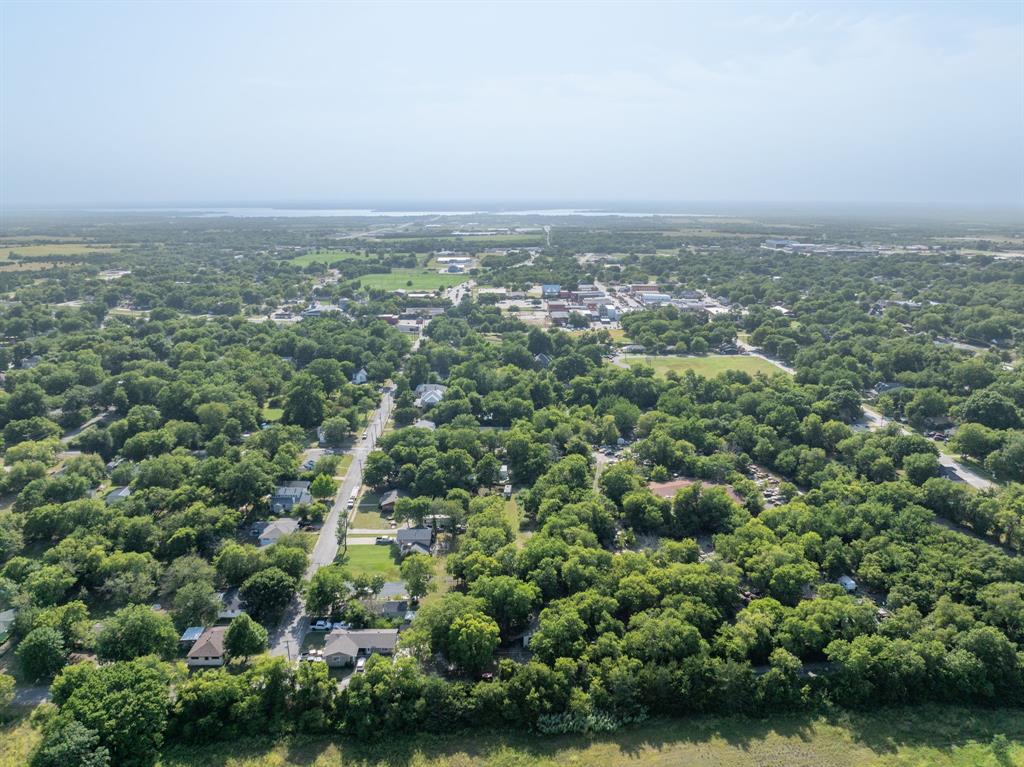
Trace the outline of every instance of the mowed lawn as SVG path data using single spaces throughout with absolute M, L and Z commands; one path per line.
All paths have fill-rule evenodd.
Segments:
M 322 250 L 301 255 L 294 258 L 290 259 L 290 263 L 300 266 L 304 266 L 314 263 L 330 264 L 339 261 L 349 259 L 356 259 L 365 257 L 363 253 L 346 250 Z
M 904 708 L 861 715 L 839 714 L 835 720 L 785 715 L 763 719 L 695 717 L 687 720 L 656 722 L 607 735 L 546 737 L 514 732 L 445 735 L 428 733 L 414 737 L 387 737 L 375 743 L 360 744 L 323 738 L 288 738 L 271 745 L 247 738 L 205 747 L 167 748 L 158 767 L 197 767 L 202 764 L 229 767 L 324 767 L 338 765 L 425 767 L 613 767 L 763 767 L 768 764 L 789 767 L 1011 767 L 1024 765 L 1024 719 L 1019 711 L 926 706 L 919 709 Z M 996 732 L 1005 734 L 1011 743 L 1007 751 L 997 756 L 990 745 Z
M 706 377 L 714 377 L 723 372 L 733 370 L 745 372 L 752 375 L 758 373 L 772 374 L 782 372 L 780 368 L 770 362 L 759 357 L 739 355 L 711 355 L 702 357 L 633 355 L 624 357 L 625 363 L 632 367 L 644 365 L 652 367 L 657 374 L 663 375 L 671 371 L 682 374 L 689 370 Z
M 362 573 L 383 575 L 387 581 L 395 581 L 400 580 L 399 566 L 392 554 L 394 547 L 381 545 L 356 545 L 348 547 L 347 558 L 345 565 L 352 575 L 357 575 Z
M 371 289 L 380 289 L 388 291 L 400 290 L 419 291 L 434 291 L 440 288 L 447 288 L 463 282 L 469 278 L 464 274 L 448 274 L 425 268 L 398 268 L 387 274 L 371 274 L 362 276 L 357 279 L 363 287 Z

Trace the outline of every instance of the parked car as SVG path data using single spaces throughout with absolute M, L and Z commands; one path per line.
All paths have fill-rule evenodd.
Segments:
M 310 624 L 310 629 L 314 631 L 329 631 L 332 627 L 331 621 L 324 619 L 318 619 Z
M 355 673 L 364 673 L 365 669 L 366 659 L 365 657 L 361 657 L 357 659 L 355 666 Z

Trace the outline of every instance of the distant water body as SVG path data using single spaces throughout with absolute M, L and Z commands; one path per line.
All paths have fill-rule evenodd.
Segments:
M 212 207 L 208 208 L 134 208 L 106 209 L 95 212 L 118 213 L 164 213 L 186 217 L 209 218 L 225 217 L 238 218 L 299 218 L 322 217 L 430 217 L 484 215 L 529 216 L 614 216 L 635 218 L 661 216 L 686 217 L 724 217 L 718 214 L 663 212 L 627 212 L 572 208 L 560 209 L 508 210 L 437 210 L 433 211 L 338 208 L 339 209 L 315 208 L 310 209 L 263 207 Z

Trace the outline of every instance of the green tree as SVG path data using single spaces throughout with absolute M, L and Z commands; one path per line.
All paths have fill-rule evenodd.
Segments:
M 330 565 L 317 569 L 306 588 L 305 598 L 307 611 L 311 614 L 317 616 L 328 616 L 334 619 L 340 618 L 348 598 L 348 573 L 343 567 L 336 565 Z
M 905 457 L 903 461 L 903 467 L 909 480 L 914 484 L 919 486 L 924 484 L 929 478 L 937 476 L 939 472 L 939 463 L 937 457 L 929 453 L 915 453 Z
M 261 621 L 269 620 L 279 615 L 288 604 L 295 589 L 295 580 L 279 568 L 270 567 L 249 577 L 241 587 L 240 593 L 249 613 Z
M 433 587 L 432 581 L 434 573 L 434 560 L 430 556 L 423 554 L 412 554 L 404 559 L 400 567 L 401 576 L 406 583 L 409 595 L 414 599 L 418 599 L 426 595 Z
M 55 675 L 67 662 L 67 652 L 62 634 L 56 628 L 44 626 L 31 630 L 19 643 L 16 654 L 24 675 L 31 680 L 43 679 Z
M 299 373 L 293 379 L 286 395 L 284 407 L 283 419 L 285 423 L 311 428 L 320 424 L 324 418 L 325 400 L 323 387 L 319 379 L 306 373 Z
M 235 658 L 240 657 L 247 658 L 262 652 L 268 647 L 268 634 L 265 628 L 254 621 L 246 614 L 241 614 L 232 620 L 224 636 L 225 649 L 229 657 Z
M 493 619 L 482 613 L 467 613 L 456 618 L 449 628 L 448 647 L 448 658 L 465 672 L 471 674 L 479 672 L 489 663 L 498 644 L 500 636 L 499 627 Z
M 32 757 L 31 767 L 100 767 L 108 767 L 110 763 L 110 753 L 106 746 L 101 745 L 99 734 L 72 718 L 64 716 L 59 716 L 46 725 L 43 737 L 39 747 Z
M 489 615 L 496 620 L 501 629 L 506 635 L 512 630 L 525 625 L 534 606 L 540 602 L 541 592 L 535 584 L 524 582 L 512 576 L 499 575 L 495 576 L 483 576 L 475 580 L 470 588 L 470 594 L 483 600 Z
M 319 474 L 313 480 L 310 485 L 310 492 L 315 498 L 322 499 L 326 499 L 331 497 L 337 492 L 337 483 L 329 476 L 325 474 Z
M 171 609 L 176 627 L 181 630 L 191 626 L 204 626 L 212 624 L 216 619 L 221 607 L 221 602 L 211 584 L 204 580 L 198 580 L 182 586 L 174 595 Z
M 145 605 L 130 605 L 118 611 L 105 621 L 97 639 L 97 655 L 104 660 L 130 660 L 136 657 L 153 654 L 165 659 L 171 659 L 177 651 L 178 636 L 171 619 L 168 615 L 156 611 Z

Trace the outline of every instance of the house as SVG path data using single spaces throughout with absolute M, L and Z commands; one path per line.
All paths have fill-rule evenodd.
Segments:
M 837 583 L 842 586 L 847 593 L 851 593 L 857 590 L 857 584 L 849 575 L 842 575 L 837 579 Z
M 560 326 L 564 325 L 568 322 L 569 314 L 567 311 L 549 311 L 549 317 L 553 325 Z
M 509 499 L 512 497 L 512 484 L 506 484 L 503 490 L 503 494 L 504 498 Z
M 413 543 L 402 546 L 401 551 L 402 558 L 415 554 L 420 554 L 430 556 L 431 554 L 429 547 L 420 543 Z
M 288 517 L 283 517 L 260 526 L 260 530 L 254 524 L 254 530 L 258 530 L 257 534 L 258 538 L 259 546 L 264 547 L 276 543 L 279 538 L 294 532 L 298 529 L 299 521 L 296 519 Z
M 415 428 L 420 428 L 430 430 L 432 431 L 436 429 L 436 423 L 433 421 L 425 419 L 418 419 L 411 425 Z
M 390 600 L 407 599 L 408 594 L 406 585 L 400 581 L 390 581 L 385 583 L 383 587 L 378 593 L 378 598 Z
M 227 626 L 216 626 L 205 629 L 192 646 L 186 657 L 186 664 L 190 667 L 203 667 L 222 666 L 225 661 L 224 636 L 227 630 Z
M 368 374 L 365 368 L 360 368 L 357 372 L 353 374 L 351 379 L 353 384 L 361 385 L 366 383 L 369 379 Z M 397 325 L 397 319 L 396 322 Z
M 561 285 L 557 284 L 545 284 L 541 286 L 541 292 L 542 298 L 551 298 L 558 297 L 561 292 Z
M 270 500 L 270 507 L 273 512 L 279 514 L 289 510 L 298 505 L 307 505 L 312 503 L 312 497 L 309 491 L 310 481 L 290 481 L 284 483 L 276 488 Z
M 393 513 L 395 505 L 399 497 L 397 490 L 391 490 L 380 497 L 379 504 L 379 510 L 384 513 Z
M 105 497 L 105 503 L 109 506 L 114 505 L 123 501 L 131 495 L 131 488 L 127 486 L 121 486 L 113 488 Z
M 537 364 L 544 368 L 548 368 L 552 363 L 552 358 L 547 354 L 542 352 L 535 355 L 534 360 Z
M 390 655 L 394 653 L 397 643 L 398 629 L 363 629 L 361 630 L 335 630 L 328 634 L 324 643 L 323 656 L 328 666 L 335 667 L 351 665 L 360 657 L 365 657 L 372 654 Z
M 386 600 L 380 606 L 380 613 L 385 617 L 403 617 L 409 608 L 409 603 L 405 600 Z
M 501 465 L 499 471 L 499 478 L 498 476 L 500 482 L 508 482 L 510 475 L 509 470 L 507 465 Z
M 415 553 L 430 554 L 430 547 L 433 541 L 433 528 L 424 526 L 419 526 L 399 529 L 396 534 L 396 541 L 403 556 Z
M 443 400 L 446 390 L 445 385 L 435 384 L 421 384 L 415 387 L 414 393 L 417 395 L 414 404 L 418 407 L 423 408 L 432 406 L 437 404 Z
M 221 608 L 218 614 L 218 620 L 232 620 L 245 612 L 243 606 L 239 588 L 232 588 L 218 594 L 221 601 Z

